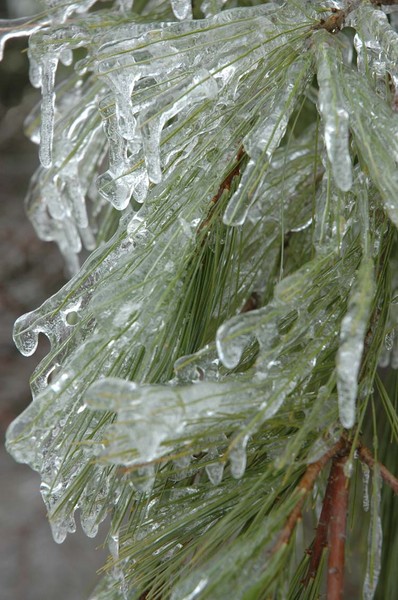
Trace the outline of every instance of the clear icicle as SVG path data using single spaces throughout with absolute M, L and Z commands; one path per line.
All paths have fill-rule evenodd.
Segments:
M 383 536 L 381 518 L 381 488 L 382 482 L 379 470 L 377 466 L 373 471 L 371 511 L 371 516 L 368 539 L 368 551 L 367 566 L 363 590 L 363 594 L 364 600 L 372 600 L 377 586 L 381 569 L 381 559 Z
M 236 440 L 237 441 L 233 440 L 229 451 L 229 455 L 231 471 L 232 476 L 237 479 L 241 478 L 244 474 L 246 467 L 247 458 L 246 449 L 248 441 L 248 436 L 243 436 Z
M 349 130 L 348 125 L 349 121 L 348 114 L 344 104 L 342 91 L 339 83 L 341 64 L 343 60 L 341 50 L 329 40 L 330 35 L 321 30 L 315 37 L 316 42 L 317 76 L 319 88 L 319 107 L 325 126 L 325 141 L 329 159 L 331 163 L 335 183 L 337 187 L 343 191 L 351 190 L 352 183 L 352 168 L 349 150 Z
M 54 94 L 55 75 L 58 63 L 58 59 L 53 57 L 48 57 L 43 61 L 41 79 L 42 95 L 42 117 L 40 133 L 40 145 L 39 156 L 43 167 L 47 168 L 51 166 L 52 160 L 52 150 L 54 122 L 55 92 Z
M 337 367 L 337 385 L 340 421 L 344 427 L 349 428 L 354 426 L 356 415 L 356 403 L 358 388 L 358 376 L 364 345 L 364 340 L 375 291 L 374 273 L 373 262 L 369 259 L 364 259 L 358 272 L 357 280 L 354 284 L 354 288 L 350 298 L 347 313 L 342 322 L 340 336 L 340 346 L 337 353 L 336 363 Z
M 191 0 L 171 0 L 171 4 L 174 15 L 180 20 L 188 19 L 192 19 L 192 7 Z
M 160 114 L 157 105 L 146 112 L 142 112 L 139 119 L 139 127 L 142 132 L 145 157 L 149 178 L 152 182 L 157 183 L 161 182 L 162 175 L 160 155 L 160 142 L 162 130 L 166 122 L 175 116 L 185 107 L 189 104 L 193 105 L 208 98 L 216 98 L 218 91 L 218 87 L 215 79 L 204 69 L 200 69 L 191 82 L 183 89 L 179 90 L 181 97 L 175 99 L 175 90 L 164 99 L 165 105 L 172 105 Z

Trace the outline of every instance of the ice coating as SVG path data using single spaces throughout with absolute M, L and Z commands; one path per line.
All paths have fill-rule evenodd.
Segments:
M 354 240 L 369 235 L 358 215 L 359 197 L 355 180 L 349 195 L 339 195 L 333 184 L 317 186 L 329 169 L 317 129 L 289 136 L 292 113 L 311 79 L 314 50 L 296 12 L 291 20 L 274 5 L 227 11 L 210 20 L 151 24 L 128 22 L 129 2 L 119 2 L 118 22 L 97 28 L 94 15 L 86 14 L 91 40 L 70 29 L 72 42 L 55 30 L 53 51 L 32 61 L 32 79 L 43 87 L 44 124 L 54 123 L 54 141 L 51 146 L 51 125 L 42 136 L 43 167 L 29 197 L 29 211 L 42 238 L 57 240 L 73 271 L 78 271 L 76 256 L 83 245 L 92 250 L 98 230 L 95 216 L 103 210 L 114 216 L 113 208 L 125 213 L 114 236 L 99 232 L 100 245 L 69 284 L 42 307 L 17 321 L 16 341 L 23 353 L 33 354 L 40 332 L 50 337 L 52 350 L 33 375 L 34 404 L 10 427 L 6 444 L 19 461 L 27 462 L 40 472 L 44 498 L 57 542 L 76 529 L 74 511 L 79 510 L 84 531 L 93 537 L 110 511 L 115 516 L 109 545 L 114 559 L 119 559 L 119 528 L 123 518 L 120 499 L 127 486 L 130 505 L 142 496 L 149 498 L 154 485 L 156 467 L 171 459 L 170 472 L 179 481 L 204 469 L 211 483 L 209 496 L 232 478 L 250 477 L 252 445 L 281 408 L 280 421 L 290 412 L 292 429 L 304 427 L 317 437 L 325 423 L 336 422 L 334 391 L 321 398 L 326 407 L 315 419 L 309 409 L 317 393 L 316 365 L 337 350 L 342 316 L 340 305 L 356 278 L 362 251 Z M 70 62 L 74 43 L 88 50 L 67 85 L 58 89 L 54 112 L 53 73 L 46 60 Z M 221 214 L 239 182 L 254 174 L 262 179 L 249 203 L 231 205 L 233 228 L 223 226 Z M 189 280 L 199 289 L 212 266 L 217 283 L 209 316 L 190 300 Z M 330 214 L 330 236 L 312 234 L 314 204 L 325 199 L 324 215 Z M 343 80 L 346 112 L 355 112 L 346 97 L 357 88 L 350 75 Z M 274 461 L 282 451 L 263 438 L 268 460 Z M 294 262 L 299 239 L 306 248 L 305 266 Z M 365 128 L 373 128 L 368 106 L 359 106 Z M 384 193 L 385 203 L 393 203 L 394 177 Z M 380 116 L 394 134 L 396 124 L 387 111 Z M 276 72 L 284 73 L 282 94 L 276 94 Z M 188 593 L 200 594 L 207 582 L 197 580 Z M 201 456 L 199 467 L 188 463 L 194 448 Z M 274 536 L 266 536 L 267 524 L 258 545 L 262 550 Z M 303 446 L 299 442 L 288 457 L 295 460 Z M 28 124 L 37 140 L 37 117 Z M 353 118 L 353 133 L 360 138 L 360 124 Z M 208 15 L 221 3 L 209 1 Z M 98 189 L 97 195 L 93 176 L 99 172 Z M 287 69 L 290 59 L 299 70 Z M 213 340 L 217 329 L 217 354 Z M 199 272 L 191 271 L 196 260 Z
M 30 17 L 24 17 L 16 19 L 0 19 L 0 62 L 3 58 L 5 45 L 8 39 L 13 39 L 19 37 L 26 37 L 32 34 L 48 24 L 49 22 L 48 17 L 42 17 L 34 20 Z
M 295 107 L 295 103 L 299 98 L 300 91 L 304 89 L 311 71 L 312 60 L 307 56 L 301 61 L 297 61 L 288 71 L 281 91 L 277 92 L 271 101 L 271 105 L 268 109 L 269 114 L 258 122 L 244 140 L 244 148 L 251 159 L 248 163 L 238 188 L 228 205 L 224 215 L 224 223 L 236 226 L 241 225 L 244 221 L 250 208 L 261 195 L 262 189 L 266 180 L 267 170 L 267 165 L 285 133 L 289 118 Z
M 90 387 L 85 396 L 85 400 L 90 407 L 102 410 L 112 408 L 118 415 L 118 421 L 114 426 L 116 436 L 110 430 L 109 444 L 103 457 L 110 461 L 121 462 L 127 466 L 152 462 L 168 453 L 167 442 L 176 438 L 182 433 L 185 427 L 190 427 L 190 422 L 210 415 L 221 410 L 231 410 L 229 399 L 232 390 L 229 385 L 206 383 L 188 386 L 169 387 L 157 385 L 141 385 L 112 378 L 101 380 Z
M 358 272 L 358 277 L 349 300 L 347 313 L 342 322 L 340 336 L 340 345 L 336 356 L 338 397 L 340 421 L 345 428 L 351 428 L 355 424 L 356 414 L 356 404 L 358 388 L 358 377 L 364 346 L 364 341 L 370 316 L 375 289 L 374 276 L 374 268 L 371 259 L 364 259 Z
M 386 15 L 382 10 L 376 10 L 369 6 L 360 4 L 350 15 L 350 24 L 357 29 L 357 42 L 356 47 L 359 57 L 360 68 L 366 68 L 364 62 L 373 69 L 378 77 L 383 77 L 386 71 L 393 76 L 397 76 L 398 49 L 397 51 L 398 34 L 390 24 Z M 364 43 L 366 48 L 367 58 L 364 57 L 363 47 Z
M 398 131 L 398 116 L 385 102 L 381 103 L 379 113 L 375 120 L 374 104 L 377 100 L 378 96 L 363 77 L 353 70 L 343 72 L 343 86 L 347 109 L 349 113 L 350 127 L 355 141 L 361 149 L 361 154 L 369 170 L 369 175 L 380 193 L 384 209 L 394 224 L 398 225 L 398 204 L 396 200 L 398 187 L 398 172 L 396 168 L 396 163 L 398 155 L 397 137 Z M 372 149 L 376 147 L 378 150 L 376 154 Z
M 145 199 L 150 184 L 148 172 L 155 183 L 169 176 L 198 143 L 198 132 L 220 126 L 219 119 L 238 98 L 236 94 L 244 74 L 251 71 L 268 54 L 273 61 L 273 52 L 284 44 L 286 39 L 269 17 L 278 7 L 272 3 L 263 6 L 222 12 L 208 19 L 153 25 L 132 23 L 102 27 L 97 13 L 87 12 L 94 2 L 51 3 L 49 26 L 31 35 L 29 52 L 31 81 L 34 85 L 43 88 L 41 131 L 39 136 L 39 119 L 34 112 L 29 123 L 29 135 L 36 141 L 42 140 L 40 152 L 43 168 L 38 171 L 29 194 L 29 213 L 38 234 L 42 239 L 55 241 L 65 256 L 69 272 L 75 273 L 79 266 L 78 254 L 83 246 L 90 250 L 96 245 L 96 220 L 106 200 L 119 210 L 125 210 L 133 197 L 139 203 Z M 88 55 L 76 65 L 75 87 L 61 83 L 54 97 L 54 83 L 58 61 L 70 64 L 75 48 L 84 48 Z M 109 153 L 109 166 L 98 179 L 98 195 L 93 182 L 96 172 L 101 171 L 107 149 Z M 120 3 L 121 12 L 129 11 L 129 2 Z M 104 136 L 101 132 L 99 114 L 104 122 Z M 293 35 L 292 48 L 301 44 Z M 84 20 L 69 17 L 85 13 Z M 223 105 L 217 100 L 222 90 Z
M 340 71 L 343 60 L 341 50 L 329 40 L 330 36 L 322 31 L 313 39 L 316 44 L 317 76 L 319 88 L 319 109 L 325 124 L 324 134 L 326 146 L 336 186 L 343 191 L 348 191 L 352 185 L 352 169 L 349 148 L 349 122 L 348 113 L 345 106 L 340 79 Z
M 106 103 L 109 114 L 103 113 L 105 129 L 112 128 L 112 134 L 107 133 L 111 146 L 116 137 L 127 140 L 124 144 L 124 151 L 118 156 L 110 149 L 110 169 L 98 182 L 101 194 L 112 202 L 118 193 L 117 188 L 123 189 L 124 199 L 117 207 L 124 207 L 129 197 L 127 190 L 131 188 L 130 178 L 142 159 L 143 152 L 149 179 L 158 184 L 167 165 L 166 156 L 171 156 L 166 145 L 164 158 L 161 151 L 164 134 L 174 142 L 175 133 L 195 106 L 209 100 L 215 101 L 224 85 L 234 91 L 240 76 L 247 64 L 247 57 L 242 51 L 241 38 L 251 39 L 254 46 L 249 60 L 254 64 L 260 54 L 260 45 L 276 28 L 265 16 L 271 8 L 267 6 L 254 10 L 252 19 L 241 20 L 241 11 L 226 12 L 201 21 L 184 21 L 180 24 L 166 23 L 158 30 L 151 31 L 150 26 L 138 25 L 130 28 L 128 40 L 116 42 L 107 37 L 99 38 L 99 49 L 92 64 L 99 78 L 107 84 L 114 99 Z M 190 145 L 196 143 L 197 127 L 191 127 Z M 195 47 L 209 47 L 202 55 L 194 51 Z M 127 35 L 127 28 L 119 28 L 122 36 Z M 219 28 L 217 37 L 212 34 L 212 28 Z M 214 53 L 219 46 L 222 50 L 219 56 Z M 107 125 L 106 119 L 112 119 L 114 123 Z M 260 36 L 257 23 L 264 33 Z M 179 150 L 173 148 L 173 155 Z M 197 66 L 192 70 L 193 62 Z M 111 178 L 115 181 L 113 188 Z

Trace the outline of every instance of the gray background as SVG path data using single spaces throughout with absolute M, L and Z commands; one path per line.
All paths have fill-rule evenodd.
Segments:
M 48 342 L 43 338 L 34 357 L 26 358 L 18 353 L 12 341 L 12 326 L 18 316 L 35 308 L 65 282 L 63 262 L 55 246 L 38 240 L 24 212 L 24 198 L 30 177 L 37 165 L 37 148 L 23 136 L 23 119 L 39 99 L 39 93 L 30 87 L 27 76 L 28 63 L 26 53 L 22 52 L 27 43 L 24 39 L 7 42 L 4 60 L 0 65 L 0 432 L 1 436 L 0 453 L 0 600 L 78 600 L 87 598 L 97 579 L 96 571 L 104 562 L 107 552 L 103 549 L 96 550 L 102 539 L 90 540 L 79 531 L 59 546 L 53 541 L 39 490 L 39 476 L 27 467 L 14 462 L 4 449 L 4 435 L 8 424 L 30 402 L 29 379 L 31 373 L 48 348 Z M 29 0 L 11 0 L 8 6 L 0 0 L 0 18 L 5 18 L 12 12 L 25 14 L 35 4 Z

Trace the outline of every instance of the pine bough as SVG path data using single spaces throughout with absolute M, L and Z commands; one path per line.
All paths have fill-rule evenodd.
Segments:
M 41 473 L 43 496 L 56 542 L 75 530 L 76 510 L 86 535 L 95 536 L 101 522 L 108 519 L 109 570 L 92 599 L 149 598 L 195 599 L 312 597 L 320 587 L 323 558 L 313 559 L 306 578 L 307 558 L 297 564 L 291 534 L 307 496 L 321 501 L 325 480 L 308 477 L 333 458 L 333 469 L 346 484 L 354 471 L 360 435 L 368 406 L 373 406 L 377 364 L 398 366 L 396 327 L 394 251 L 398 213 L 398 23 L 395 2 L 335 1 L 246 3 L 205 0 L 202 4 L 185 0 L 116 1 L 106 8 L 94 0 L 47 0 L 46 10 L 35 18 L 6 24 L 0 43 L 15 35 L 29 35 L 30 82 L 42 91 L 41 111 L 27 118 L 27 132 L 40 146 L 41 166 L 32 179 L 26 210 L 40 238 L 57 242 L 72 275 L 67 285 L 38 308 L 15 323 L 14 341 L 25 356 L 34 353 L 40 332 L 50 338 L 51 350 L 31 377 L 33 402 L 8 430 L 7 447 L 14 457 Z M 373 460 L 369 555 L 363 597 L 373 598 L 381 566 L 380 469 Z M 390 399 L 384 394 L 384 418 L 396 444 L 398 419 Z M 69 75 L 55 83 L 60 61 Z M 90 254 L 79 268 L 81 248 Z

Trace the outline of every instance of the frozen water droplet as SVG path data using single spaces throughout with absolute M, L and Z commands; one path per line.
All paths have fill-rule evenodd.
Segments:
M 386 333 L 384 343 L 385 343 L 385 347 L 387 351 L 391 351 L 393 349 L 395 334 L 395 329 L 392 329 L 390 332 Z
M 174 15 L 180 20 L 188 19 L 192 19 L 192 9 L 191 0 L 171 0 L 171 4 Z
M 31 356 L 36 351 L 38 343 L 38 332 L 31 328 L 31 316 L 33 319 L 33 313 L 28 313 L 18 318 L 16 322 L 15 321 L 13 336 L 14 342 L 20 352 L 25 356 Z
M 219 485 L 221 482 L 223 477 L 224 467 L 224 463 L 222 462 L 218 462 L 205 466 L 205 470 L 210 481 L 213 485 Z

